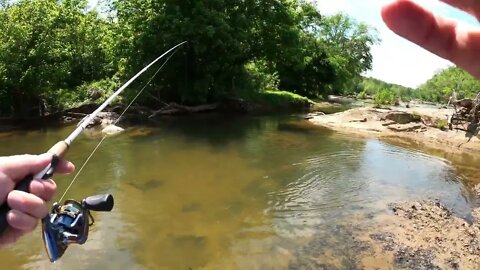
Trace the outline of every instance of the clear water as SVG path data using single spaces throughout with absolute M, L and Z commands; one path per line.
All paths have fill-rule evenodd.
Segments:
M 457 215 L 466 217 L 471 207 L 477 204 L 469 188 L 472 181 L 464 169 L 460 174 L 458 168 L 474 168 L 467 160 L 453 162 L 406 146 L 397 146 L 376 140 L 350 137 L 314 126 L 296 117 L 243 117 L 200 116 L 196 117 L 164 119 L 156 128 L 146 127 L 129 128 L 125 133 L 107 139 L 86 168 L 67 196 L 78 199 L 98 193 L 110 192 L 114 195 L 116 203 L 113 213 L 94 213 L 97 222 L 91 229 L 89 242 L 82 246 L 71 246 L 61 260 L 52 266 L 45 255 L 39 230 L 23 239 L 14 247 L 0 251 L 0 261 L 10 269 L 314 269 L 312 265 L 336 265 L 339 269 L 358 267 L 357 251 L 361 248 L 352 241 L 352 230 L 382 225 L 372 223 L 373 218 L 382 215 L 389 215 L 388 204 L 396 201 L 437 198 L 454 209 Z M 71 131 L 72 127 L 34 131 L 26 131 L 0 134 L 0 155 L 43 152 Z M 92 134 L 82 136 L 71 149 L 67 156 L 79 167 L 99 140 L 99 136 Z M 61 194 L 73 176 L 56 176 Z

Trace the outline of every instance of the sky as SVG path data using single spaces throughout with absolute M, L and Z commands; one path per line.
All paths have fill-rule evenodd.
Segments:
M 359 21 L 365 23 L 377 29 L 381 43 L 372 48 L 373 62 L 373 69 L 365 74 L 365 75 L 393 83 L 415 88 L 432 77 L 436 72 L 453 64 L 432 54 L 416 45 L 409 42 L 396 35 L 386 27 L 381 18 L 380 12 L 383 5 L 392 0 L 314 0 L 321 13 L 327 15 L 331 15 L 340 12 L 347 14 Z M 468 14 L 453 8 L 437 0 L 416 0 L 416 2 L 432 11 L 436 14 L 458 21 L 462 27 L 473 27 L 480 28 L 480 24 L 476 20 L 476 19 Z

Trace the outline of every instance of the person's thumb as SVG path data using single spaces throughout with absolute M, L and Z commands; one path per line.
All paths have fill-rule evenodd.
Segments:
M 5 157 L 0 157 L 0 172 L 1 172 L 10 178 L 15 182 L 19 182 L 28 175 L 35 174 L 41 171 L 51 162 L 52 158 L 52 153 L 46 153 L 39 155 L 20 155 Z

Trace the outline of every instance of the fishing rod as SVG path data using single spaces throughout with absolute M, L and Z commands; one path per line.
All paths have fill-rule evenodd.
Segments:
M 57 261 L 64 253 L 69 244 L 84 244 L 88 238 L 89 226 L 93 225 L 94 221 L 90 211 L 110 211 L 113 209 L 114 201 L 112 194 L 103 194 L 87 197 L 80 202 L 73 200 L 68 200 L 61 204 L 56 201 L 53 205 L 49 215 L 42 219 L 42 236 L 48 256 L 51 262 Z M 52 147 L 47 152 L 52 154 L 52 161 L 40 172 L 34 175 L 30 175 L 26 177 L 15 186 L 15 190 L 29 192 L 29 185 L 33 179 L 41 179 L 45 180 L 52 177 L 60 161 L 66 154 L 73 141 L 82 133 L 98 114 L 102 111 L 135 80 L 157 62 L 170 54 L 164 63 L 151 78 L 144 87 L 134 98 L 121 114 L 115 123 L 117 123 L 124 114 L 143 91 L 148 84 L 168 61 L 179 47 L 188 42 L 184 41 L 174 46 L 158 57 L 146 66 L 117 90 L 94 111 L 81 121 L 73 132 L 64 140 L 58 142 Z M 0 235 L 8 228 L 7 214 L 11 209 L 5 201 L 0 207 Z M 105 135 L 92 152 L 69 185 L 59 201 L 61 201 L 74 182 L 77 177 L 106 137 Z

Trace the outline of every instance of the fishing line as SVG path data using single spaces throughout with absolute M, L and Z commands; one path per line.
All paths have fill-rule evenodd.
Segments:
M 126 112 L 133 104 L 136 100 L 143 92 L 146 88 L 156 76 L 168 62 L 175 53 L 177 52 L 178 48 L 176 48 L 168 57 L 163 63 L 157 70 L 154 74 L 147 82 L 137 94 L 123 111 L 113 124 L 114 125 L 116 125 L 120 120 Z M 105 134 L 84 162 L 64 192 L 61 197 L 58 201 L 60 202 L 62 201 L 69 190 L 75 182 L 80 174 L 101 145 L 103 142 L 108 136 L 109 135 Z

